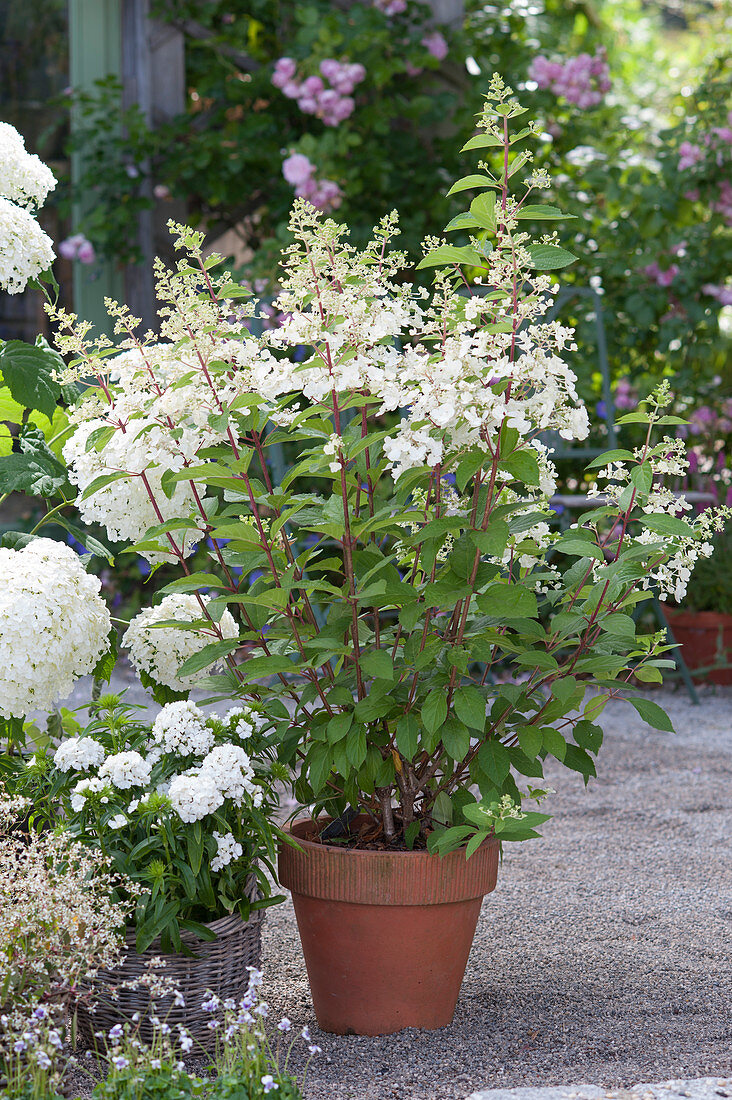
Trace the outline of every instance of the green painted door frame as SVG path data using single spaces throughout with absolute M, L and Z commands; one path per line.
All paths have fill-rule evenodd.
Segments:
M 91 89 L 95 81 L 111 74 L 121 76 L 121 0 L 69 0 L 70 82 L 73 88 Z M 108 321 L 103 299 L 108 296 L 121 300 L 124 294 L 123 276 L 112 261 L 101 261 L 89 266 L 77 263 L 73 265 L 74 310 L 81 317 L 93 323 L 98 332 L 108 330 Z M 83 149 L 72 155 L 72 185 L 78 180 L 83 157 Z M 82 195 L 76 195 L 74 221 L 81 217 L 88 200 Z

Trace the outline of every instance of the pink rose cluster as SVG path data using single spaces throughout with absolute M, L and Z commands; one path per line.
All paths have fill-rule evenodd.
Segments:
M 93 264 L 96 258 L 94 247 L 91 242 L 82 234 L 74 234 L 60 243 L 59 248 L 59 253 L 63 258 L 71 260 L 77 260 L 84 264 Z
M 406 0 L 374 0 L 374 6 L 379 10 L 389 17 L 405 12 L 407 8 Z
M 638 393 L 627 379 L 620 379 L 617 384 L 613 398 L 616 410 L 633 410 L 637 408 L 638 402 Z
M 728 226 L 732 226 L 732 184 L 727 180 L 723 180 L 720 185 L 719 189 L 718 198 L 712 202 L 711 206 L 714 211 L 721 214 L 725 222 Z
M 295 189 L 295 195 L 306 199 L 315 207 L 323 211 L 333 210 L 340 205 L 342 198 L 342 192 L 338 184 L 331 180 L 315 178 L 316 168 L 304 154 L 296 153 L 286 158 L 283 163 L 283 174 L 285 178 Z
M 680 270 L 678 264 L 672 264 L 666 269 L 661 269 L 657 261 L 651 263 L 643 268 L 643 274 L 656 283 L 657 286 L 667 288 L 673 283 Z
M 602 101 L 603 95 L 611 89 L 611 84 L 605 49 L 599 47 L 594 56 L 582 53 L 564 62 L 553 62 L 542 56 L 535 57 L 529 69 L 529 77 L 536 82 L 539 88 L 551 90 L 556 96 L 561 97 L 583 109 L 596 106 Z
M 728 287 L 724 287 L 719 285 L 707 283 L 702 286 L 702 292 L 707 295 L 719 301 L 722 306 L 732 306 L 732 286 Z
M 355 107 L 355 101 L 350 94 L 366 75 L 366 68 L 358 63 L 341 62 L 330 58 L 324 59 L 319 66 L 321 76 L 313 75 L 301 81 L 297 81 L 297 64 L 293 58 L 283 57 L 276 62 L 272 82 L 277 87 L 289 98 L 296 100 L 301 112 L 319 116 L 325 125 L 334 127 L 350 116 Z

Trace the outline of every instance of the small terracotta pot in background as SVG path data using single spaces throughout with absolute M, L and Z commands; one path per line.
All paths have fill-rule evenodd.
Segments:
M 499 846 L 496 840 L 487 841 L 467 862 L 462 850 L 441 857 L 424 852 L 400 852 L 357 850 L 303 840 L 312 827 L 311 820 L 300 820 L 289 828 L 300 849 L 284 844 L 279 853 L 279 883 L 291 891 L 318 1024 L 323 1030 L 339 1034 L 380 1035 L 410 1027 L 433 1029 L 451 1024 L 480 911 L 482 897 L 496 886 Z
M 732 665 L 732 615 L 708 611 L 704 612 L 695 612 L 667 607 L 664 612 L 676 641 L 682 646 L 682 657 L 691 671 L 701 668 L 708 668 L 718 662 L 721 652 L 724 660 Z M 714 670 L 693 678 L 698 682 L 709 682 L 719 685 L 732 685 L 732 667 Z

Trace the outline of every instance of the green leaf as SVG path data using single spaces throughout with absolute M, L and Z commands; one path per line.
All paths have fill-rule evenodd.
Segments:
M 417 270 L 433 267 L 445 267 L 453 265 L 462 265 L 479 266 L 483 265 L 483 259 L 475 249 L 469 246 L 460 247 L 445 245 L 430 251 L 417 266 Z
M 419 724 L 415 716 L 411 713 L 401 717 L 397 723 L 395 739 L 399 751 L 407 761 L 411 761 L 417 753 L 419 742 Z
M 341 713 L 332 718 L 329 722 L 327 728 L 327 736 L 329 744 L 334 744 L 342 739 L 349 731 L 353 722 L 353 713 Z
M 83 492 L 80 499 L 84 500 L 103 488 L 112 483 L 119 480 L 131 477 L 132 475 L 124 471 L 117 471 L 115 472 L 101 475 L 94 479 L 86 488 Z
M 441 728 L 440 733 L 441 740 L 449 756 L 454 760 L 459 762 L 465 758 L 470 748 L 470 734 L 464 723 L 452 717 L 447 719 Z
M 350 730 L 346 742 L 346 755 L 349 762 L 356 769 L 360 768 L 366 758 L 367 751 L 366 734 L 364 726 L 359 725 L 354 729 Z
M 36 496 L 53 497 L 66 482 L 66 469 L 48 449 L 46 453 L 36 451 L 28 453 L 13 453 L 0 458 L 0 496 L 13 492 L 21 492 Z
M 574 219 L 575 215 L 568 215 L 563 213 L 559 208 L 549 205 L 523 205 L 516 215 L 518 219 L 543 220 L 567 220 Z
M 477 755 L 479 766 L 497 788 L 500 788 L 510 771 L 510 757 L 506 747 L 496 740 L 490 739 L 481 746 Z
M 565 749 L 565 754 L 563 762 L 567 767 L 578 772 L 583 775 L 586 785 L 590 777 L 596 777 L 596 771 L 594 763 L 589 755 L 585 750 L 568 742 Z
M 454 231 L 464 229 L 477 229 L 482 228 L 481 223 L 475 218 L 473 214 L 466 212 L 462 212 L 454 217 L 444 228 L 445 232 Z
M 490 521 L 486 531 L 475 531 L 470 533 L 470 537 L 483 554 L 495 557 L 501 557 L 509 541 L 510 533 L 508 523 L 501 519 L 495 519 Z
M 437 732 L 446 720 L 447 714 L 447 703 L 445 695 L 441 690 L 433 690 L 427 696 L 421 710 L 422 721 L 427 731 L 433 733 Z
M 686 521 L 677 517 L 662 513 L 658 514 L 643 515 L 641 522 L 644 527 L 656 533 L 666 536 L 679 536 L 687 538 L 694 538 L 698 537 L 693 527 Z
M 543 749 L 560 761 L 564 761 L 567 745 L 565 738 L 553 727 L 542 727 Z
M 477 833 L 472 837 L 471 837 L 466 846 L 466 859 L 469 859 L 481 845 L 485 841 L 492 835 L 488 832 L 482 831 Z
M 538 485 L 540 481 L 540 471 L 538 462 L 535 452 L 527 450 L 521 450 L 513 453 L 500 461 L 500 467 L 512 474 L 513 477 L 527 485 Z
M 241 646 L 241 641 L 237 639 L 229 639 L 219 640 L 205 646 L 202 650 L 188 658 L 181 666 L 177 675 L 184 677 L 191 676 L 215 663 Z
M 577 257 L 561 247 L 554 245 L 537 244 L 528 246 L 528 250 L 531 260 L 530 266 L 537 270 L 553 270 L 563 268 L 576 261 Z
M 662 707 L 651 700 L 640 697 L 629 697 L 628 700 L 635 709 L 641 718 L 648 724 L 654 728 L 661 731 L 673 733 L 675 732 L 672 722 Z
M 569 556 L 586 557 L 590 557 L 601 562 L 605 560 L 604 554 L 600 547 L 593 542 L 581 538 L 563 537 L 555 542 L 555 549 L 560 552 Z
M 421 825 L 419 820 L 414 820 L 404 829 L 404 836 L 405 844 L 408 850 L 412 850 L 416 839 L 419 834 Z
M 447 193 L 447 197 L 466 190 L 483 188 L 492 184 L 495 185 L 495 181 L 491 180 L 487 175 L 477 174 L 471 174 L 461 178 L 455 182 Z
M 490 585 L 486 591 L 478 597 L 478 606 L 489 616 L 501 619 L 506 618 L 513 618 L 534 617 L 538 612 L 536 595 L 527 588 L 515 583 L 496 583 Z
M 474 149 L 493 148 L 498 148 L 503 146 L 503 140 L 490 134 L 483 133 L 473 137 L 462 147 L 461 152 L 469 151 Z
M 389 652 L 385 649 L 379 649 L 368 652 L 361 657 L 360 664 L 363 671 L 369 676 L 390 681 L 394 679 L 394 669 L 392 660 Z
M 496 195 L 494 191 L 489 191 L 478 196 L 471 202 L 470 211 L 480 227 L 494 232 L 496 228 L 496 217 L 495 213 L 496 199 Z
M 593 753 L 597 753 L 602 744 L 603 738 L 603 731 L 601 727 L 589 721 L 583 719 L 576 723 L 573 730 L 574 738 L 579 746 Z
M 29 409 L 38 410 L 51 419 L 61 394 L 60 384 L 53 379 L 54 372 L 65 370 L 65 364 L 59 355 L 51 349 L 44 339 L 39 336 L 35 346 L 16 340 L 7 341 L 0 349 L 0 370 L 13 398 L 20 404 Z
M 486 706 L 485 699 L 475 687 L 469 685 L 458 688 L 454 695 L 453 706 L 456 714 L 465 725 L 471 728 L 482 732 L 485 728 L 486 722 Z
M 642 493 L 648 493 L 651 489 L 653 478 L 652 468 L 650 462 L 646 462 L 633 467 L 630 472 L 630 479 L 634 486 Z
M 522 751 L 528 758 L 533 759 L 538 755 L 542 748 L 543 744 L 543 735 L 541 730 L 534 726 L 526 726 L 518 730 L 518 738 L 520 747 Z

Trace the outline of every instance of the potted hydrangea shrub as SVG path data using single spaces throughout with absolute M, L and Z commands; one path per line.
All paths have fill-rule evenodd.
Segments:
M 68 378 L 97 371 L 99 384 L 79 405 L 65 453 L 82 512 L 130 539 L 139 552 L 178 560 L 183 574 L 165 592 L 195 598 L 198 618 L 177 619 L 180 630 L 200 632 L 200 646 L 175 675 L 199 675 L 219 660 L 223 670 L 205 680 L 219 695 L 254 700 L 276 729 L 279 759 L 291 768 L 296 799 L 305 811 L 280 851 L 279 881 L 292 890 L 318 1019 L 325 1030 L 371 1034 L 447 1024 L 452 1017 L 483 896 L 494 887 L 501 844 L 537 836 L 545 759 L 550 756 L 589 780 L 603 736 L 599 721 L 607 701 L 622 694 L 654 727 L 671 729 L 666 713 L 632 685 L 659 682 L 668 660 L 664 634 L 639 634 L 631 611 L 657 587 L 673 589 L 675 575 L 709 550 L 709 534 L 724 524 L 725 508 L 687 520 L 662 478 L 684 473 L 683 443 L 671 437 L 666 385 L 628 417 L 646 431 L 640 448 L 610 452 L 593 469 L 597 505 L 561 534 L 552 530 L 550 502 L 556 481 L 546 434 L 582 439 L 590 427 L 568 360 L 574 348 L 571 329 L 544 319 L 556 283 L 549 273 L 574 259 L 544 228 L 563 214 L 535 196 L 551 183 L 544 171 L 531 171 L 527 143 L 539 132 L 497 77 L 468 149 L 488 158 L 451 189 L 473 195 L 468 208 L 445 229 L 464 235 L 463 245 L 430 237 L 418 269 L 434 276 L 430 288 L 412 282 L 407 258 L 395 248 L 397 215 L 385 217 L 364 249 L 349 244 L 347 230 L 298 200 L 291 219 L 293 242 L 284 255 L 279 327 L 254 338 L 247 329 L 256 305 L 203 255 L 201 234 L 176 226 L 183 257 L 174 271 L 159 270 L 163 342 L 136 338 L 134 319 L 113 305 L 120 345 L 93 344 L 70 316 L 57 312 L 61 347 L 72 354 Z M 211 569 L 192 575 L 187 560 L 193 543 L 207 542 Z M 275 444 L 293 441 L 301 451 L 292 469 L 277 469 Z M 229 612 L 237 621 L 236 637 L 226 627 Z
M 87 1039 L 98 1029 L 145 1011 L 150 993 L 127 983 L 144 974 L 153 956 L 166 955 L 165 977 L 175 981 L 180 995 L 168 1010 L 170 1024 L 182 1024 L 201 1043 L 212 1039 L 199 1010 L 208 989 L 226 998 L 243 995 L 249 980 L 249 968 L 260 965 L 262 909 L 280 899 L 271 892 L 276 830 L 270 819 L 278 801 L 273 786 L 274 744 L 261 719 L 249 706 L 233 706 L 223 717 L 207 716 L 192 701 L 178 700 L 162 706 L 151 725 L 118 697 L 110 694 L 91 704 L 92 721 L 61 741 L 55 751 L 41 751 L 28 761 L 16 786 L 33 793 L 36 814 L 57 825 L 78 842 L 102 854 L 120 875 L 120 901 L 134 908 L 123 965 L 98 977 L 97 986 L 122 986 L 114 1000 L 101 990 L 95 997 L 93 1014 L 80 1009 L 79 1020 Z

